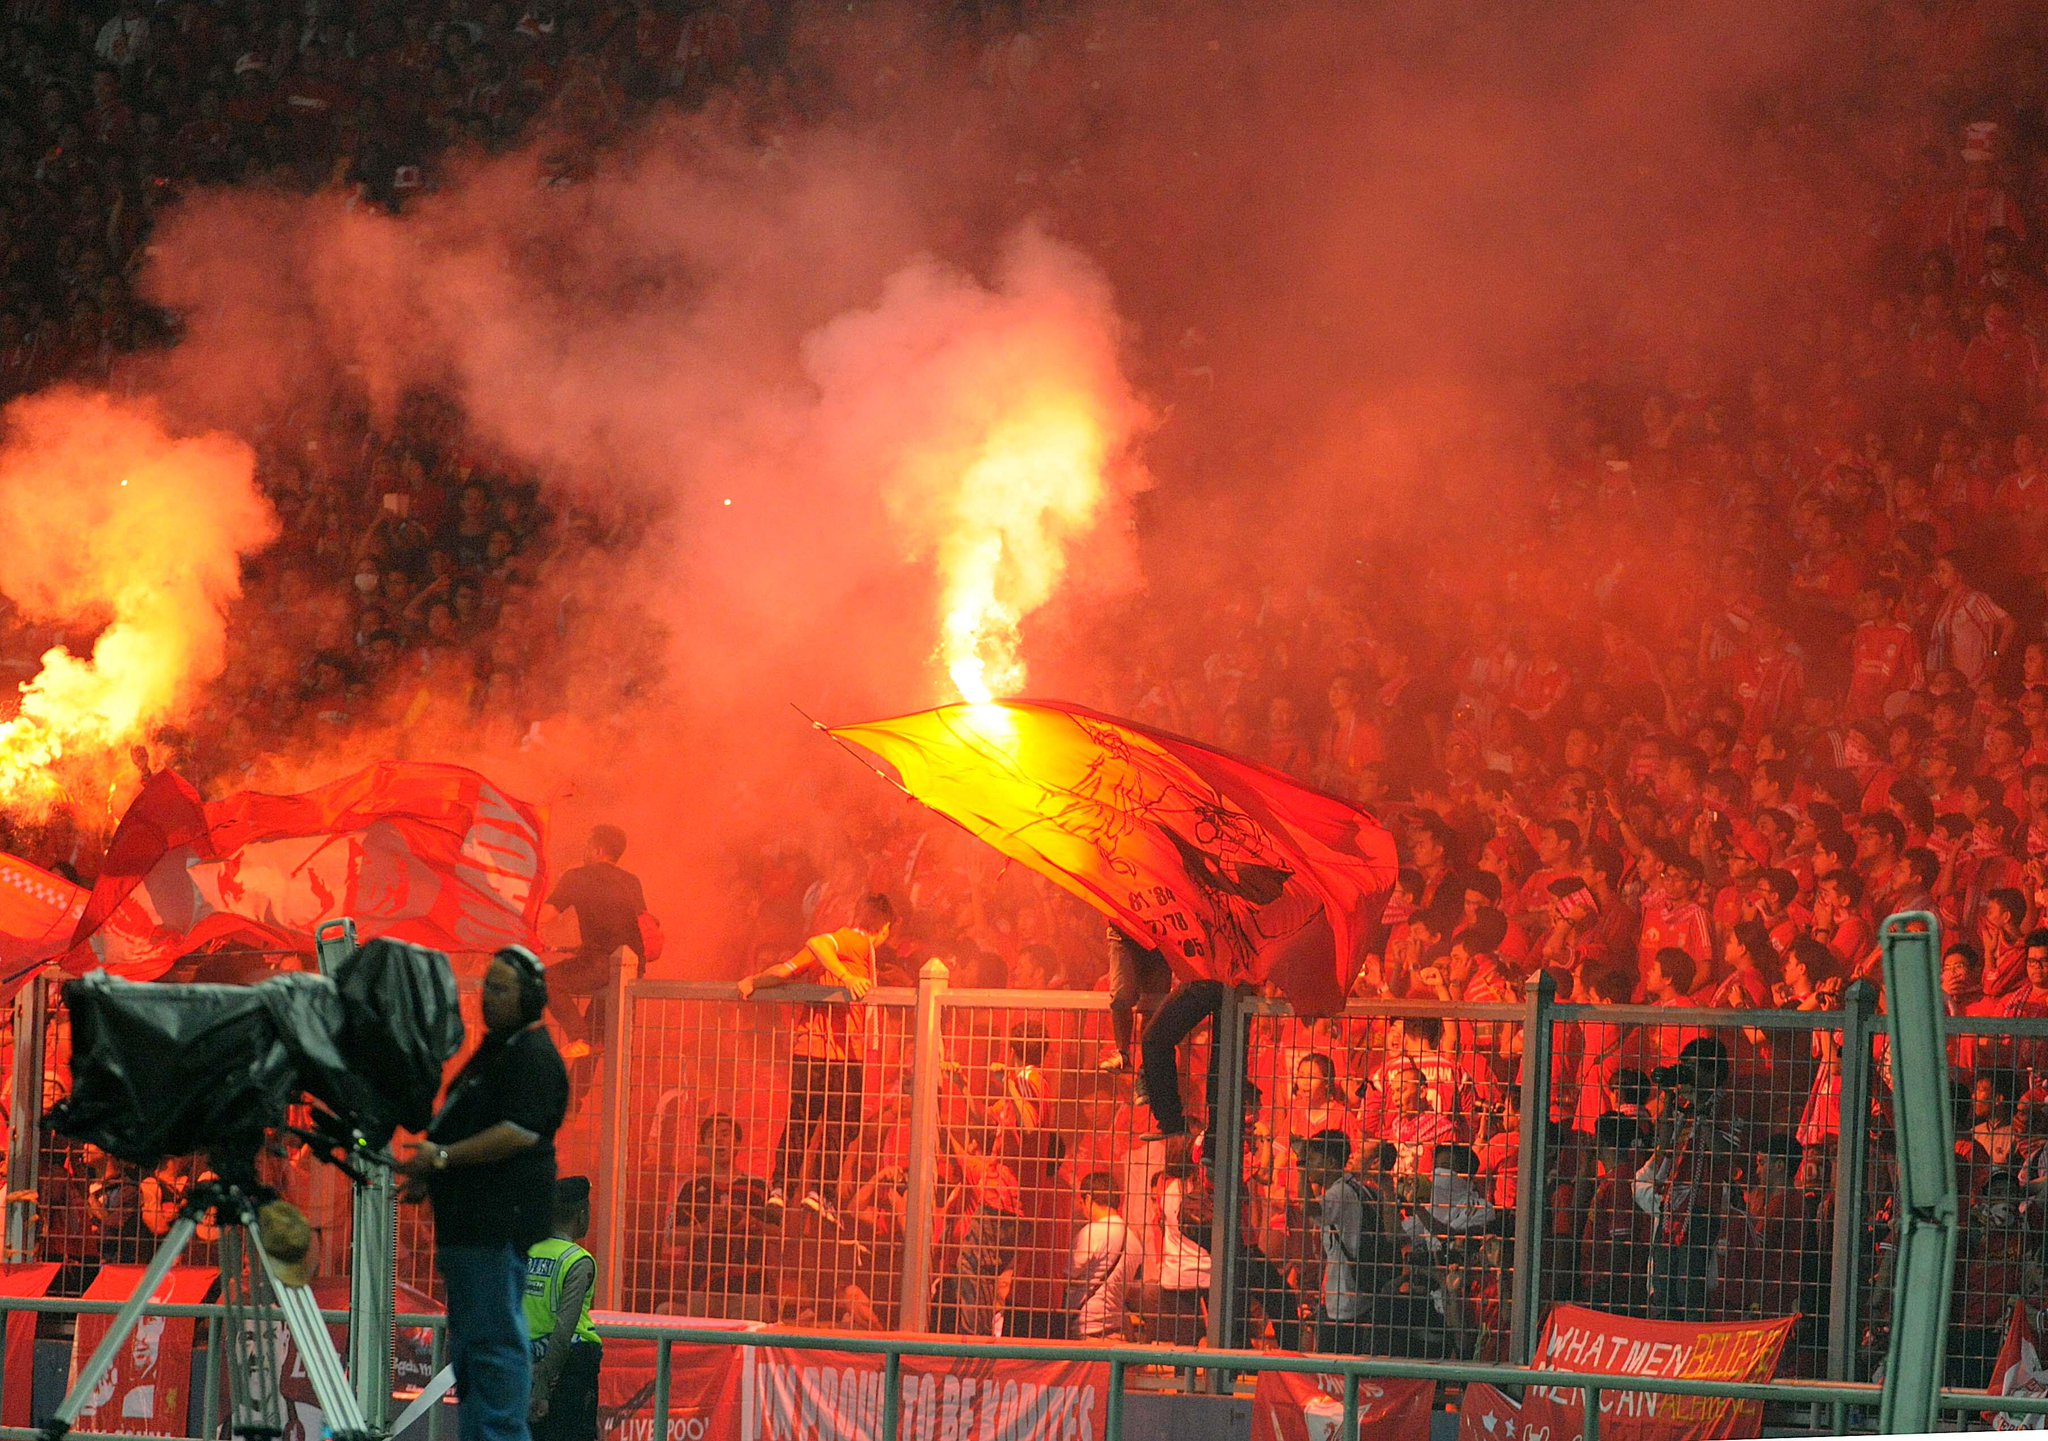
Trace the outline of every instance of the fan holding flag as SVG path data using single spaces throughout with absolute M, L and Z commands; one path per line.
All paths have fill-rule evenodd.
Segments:
M 1227 987 L 1271 985 L 1305 1015 L 1340 1011 L 1364 957 L 1380 932 L 1381 913 L 1397 874 L 1392 835 L 1364 810 L 1265 766 L 1210 746 L 1064 702 L 1007 700 L 950 705 L 897 718 L 821 729 L 880 757 L 906 793 L 1091 905 L 1137 945 L 1159 951 L 1173 974 L 1174 992 L 1151 1018 L 1145 1039 L 1147 1089 L 1160 1136 L 1185 1130 L 1173 1064 L 1173 1047 L 1213 1014 Z

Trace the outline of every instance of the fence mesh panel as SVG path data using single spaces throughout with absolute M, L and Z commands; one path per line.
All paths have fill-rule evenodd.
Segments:
M 1610 1311 L 1680 1320 L 1710 1321 L 1798 1315 L 1782 1366 L 1784 1375 L 1821 1376 L 1826 1367 L 1841 1087 L 1839 1023 L 1756 1026 L 1615 1021 L 1587 1018 L 1559 1021 L 1553 1029 L 1553 1183 L 1547 1190 L 1542 1303 L 1574 1302 Z
M 878 992 L 865 1004 L 760 999 L 750 1003 L 650 986 L 632 1000 L 627 1061 L 619 1221 L 621 1297 L 626 1309 L 729 1319 L 781 1320 L 808 1325 L 877 1329 L 895 1324 L 904 1204 L 900 1181 L 907 1162 L 908 998 Z
M 2039 1300 L 2039 1261 L 2048 1229 L 2048 1021 L 2003 1017 L 1951 1021 L 1949 1040 L 1960 1226 L 1951 1299 L 1947 1381 L 1951 1386 L 1977 1388 L 1989 1383 L 2016 1299 Z M 1872 1285 L 1887 1305 L 1892 1234 L 1888 1223 L 1881 1232 Z M 1888 1126 L 1880 1132 L 1878 1165 L 1873 1165 L 1870 1192 L 1888 1199 L 1891 1180 Z M 1895 1219 L 1889 1206 L 1880 1213 L 1886 1224 Z
M 1312 1021 L 1264 1011 L 1250 1018 L 1246 1059 L 1246 1135 L 1235 1312 L 1246 1344 L 1495 1360 L 1506 1355 L 1520 1123 L 1517 1078 L 1522 1045 L 1521 1024 L 1496 1018 L 1449 1021 L 1417 1015 L 1352 1014 Z M 1303 1161 L 1305 1142 L 1338 1133 L 1364 1218 L 1348 1236 L 1341 1216 L 1324 1233 L 1323 1198 Z M 1326 1246 L 1357 1262 L 1357 1304 L 1338 1298 L 1335 1317 L 1325 1303 Z M 1363 1327 L 1330 1324 L 1357 1319 Z
M 1139 1140 L 1152 1124 L 1131 1073 L 1107 1074 L 1098 1065 L 1111 1048 L 1106 1009 L 1043 1008 L 996 992 L 950 996 L 941 1008 L 940 1150 L 934 1329 L 968 1335 L 1161 1337 L 1164 1331 L 1193 1345 L 1201 1324 L 1200 1298 L 1191 1292 L 1192 1265 L 1179 1265 L 1166 1279 L 1180 1285 L 1181 1294 L 1161 1297 L 1160 1283 L 1169 1248 L 1162 1236 L 1169 1145 Z M 1175 1236 L 1173 1259 L 1185 1263 L 1185 1238 Z

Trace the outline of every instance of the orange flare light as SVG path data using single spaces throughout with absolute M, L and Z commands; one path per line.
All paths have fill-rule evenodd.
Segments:
M 0 809 L 38 813 L 72 794 L 104 790 L 127 747 L 188 710 L 196 687 L 216 677 L 223 663 L 226 604 L 239 593 L 240 557 L 275 536 L 275 517 L 255 487 L 253 455 L 242 442 L 220 435 L 174 439 L 150 411 L 98 395 L 63 388 L 15 402 L 5 410 L 0 471 L 0 590 L 26 620 L 71 628 L 100 627 L 88 657 L 57 645 L 42 655 L 40 673 L 22 685 L 16 714 L 0 723 Z
M 980 455 L 962 474 L 954 503 L 954 526 L 940 541 L 936 556 L 942 583 L 941 661 L 963 700 L 979 703 L 1020 691 L 1025 674 L 1017 625 L 1052 596 L 1065 571 L 1069 541 L 1090 527 L 1106 497 L 1104 470 L 1110 446 L 1106 429 L 1083 396 L 1057 396 L 1034 403 L 1000 424 Z

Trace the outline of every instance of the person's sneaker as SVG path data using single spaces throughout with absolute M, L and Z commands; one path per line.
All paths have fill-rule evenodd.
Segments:
M 826 1208 L 823 1196 L 818 1192 L 814 1190 L 805 1193 L 800 1200 L 799 1204 L 801 1208 L 822 1219 Z
M 780 1187 L 771 1189 L 765 1204 L 768 1222 L 774 1225 L 781 1225 L 785 1217 L 787 1208 L 787 1198 Z
M 1140 1137 L 1140 1141 L 1144 1143 L 1155 1143 L 1182 1136 L 1187 1134 L 1186 1128 L 1184 1126 L 1173 1129 L 1160 1128 L 1143 1133 Z
M 578 1040 L 569 1044 L 562 1052 L 562 1058 L 565 1063 L 572 1063 L 589 1057 L 592 1053 L 592 1048 L 586 1041 Z
M 1097 1069 L 1104 1074 L 1116 1075 L 1126 1073 L 1131 1070 L 1129 1059 L 1122 1050 L 1112 1050 L 1099 1061 Z

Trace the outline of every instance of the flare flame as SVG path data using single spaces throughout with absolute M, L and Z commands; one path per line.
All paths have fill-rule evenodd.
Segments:
M 1045 396 L 1001 422 L 982 452 L 962 473 L 955 499 L 953 528 L 942 538 L 936 555 L 942 583 L 941 660 L 962 699 L 978 703 L 1020 692 L 1026 674 L 1018 629 L 1021 621 L 1051 598 L 1065 572 L 1069 542 L 1092 525 L 1110 492 L 1104 475 L 1112 443 L 1106 426 L 1084 394 L 1064 393 Z
M 102 626 L 87 658 L 56 645 L 42 655 L 40 673 L 21 686 L 17 713 L 0 724 L 0 809 L 37 814 L 75 794 L 95 794 L 106 788 L 125 749 L 186 712 L 196 687 L 216 677 L 224 661 L 226 605 L 239 593 L 241 557 L 275 537 L 276 520 L 254 484 L 254 459 L 247 446 L 227 436 L 172 437 L 151 410 L 78 390 L 59 389 L 18 401 L 6 408 L 0 461 L 0 591 L 28 621 Z

